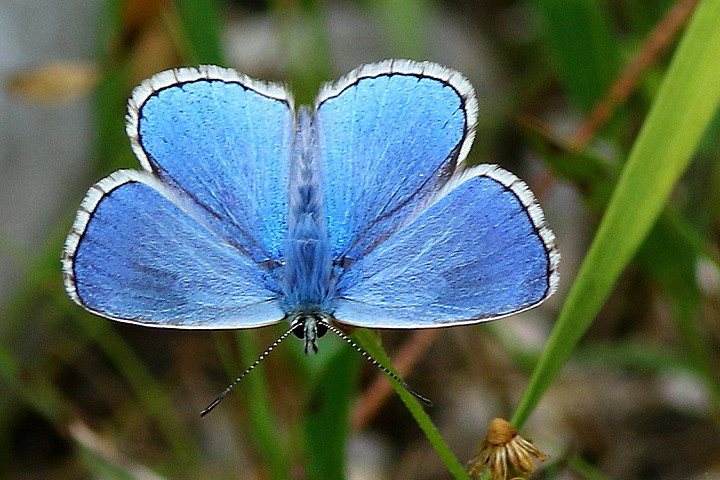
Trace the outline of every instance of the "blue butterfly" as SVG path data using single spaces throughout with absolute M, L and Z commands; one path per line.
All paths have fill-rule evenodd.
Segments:
M 478 106 L 472 87 L 462 74 L 433 63 L 392 60 L 362 66 L 334 83 L 323 86 L 312 107 L 295 108 L 291 93 L 282 84 L 261 82 L 221 67 L 182 68 L 161 72 L 136 87 L 129 102 L 126 130 L 142 169 L 118 170 L 92 186 L 85 196 L 66 241 L 62 261 L 65 287 L 71 299 L 89 311 L 114 320 L 148 326 L 194 329 L 228 329 L 258 327 L 286 320 L 294 333 L 304 339 L 306 351 L 317 351 L 316 340 L 337 323 L 370 328 L 431 328 L 470 324 L 496 319 L 534 307 L 550 296 L 557 287 L 559 254 L 539 206 L 527 185 L 506 170 L 487 164 L 466 168 L 463 164 L 475 136 Z

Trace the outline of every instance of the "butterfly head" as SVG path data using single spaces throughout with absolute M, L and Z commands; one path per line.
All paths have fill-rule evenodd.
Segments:
M 295 336 L 304 340 L 304 349 L 305 353 L 317 353 L 318 349 L 316 341 L 327 333 L 329 326 L 329 318 L 325 315 L 313 312 L 300 312 L 293 315 L 290 320 L 292 332 Z

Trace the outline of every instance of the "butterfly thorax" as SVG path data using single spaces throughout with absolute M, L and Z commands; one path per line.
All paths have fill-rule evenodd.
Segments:
M 317 153 L 317 136 L 310 109 L 302 106 L 298 112 L 298 118 L 293 146 L 293 155 L 290 175 L 288 217 L 288 234 L 284 252 L 285 258 L 282 279 L 284 297 L 283 306 L 292 324 L 299 319 L 311 319 L 303 322 L 311 329 L 305 333 L 314 336 L 316 331 L 314 319 L 329 314 L 331 301 L 335 291 L 332 275 L 332 259 L 327 230 Z M 303 338 L 308 338 L 304 333 Z

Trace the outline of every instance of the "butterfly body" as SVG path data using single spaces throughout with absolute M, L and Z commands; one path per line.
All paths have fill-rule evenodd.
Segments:
M 317 138 L 312 112 L 308 107 L 302 107 L 298 110 L 290 174 L 288 205 L 288 231 L 284 252 L 284 262 L 277 272 L 283 288 L 282 306 L 290 325 L 302 325 L 298 332 L 306 342 L 306 351 L 316 351 L 317 323 L 328 320 L 332 311 L 332 301 L 335 294 L 335 280 L 326 220 L 321 180 L 317 155 Z
M 287 319 L 311 352 L 332 321 L 369 328 L 428 328 L 475 323 L 502 317 L 537 306 L 556 290 L 559 258 L 552 234 L 532 193 L 520 179 L 494 165 L 463 166 L 474 137 L 478 106 L 471 86 L 461 74 L 432 63 L 394 60 L 363 66 L 334 83 L 324 86 L 312 107 L 295 107 L 289 91 L 282 85 L 260 82 L 221 67 L 184 68 L 163 72 L 142 83 L 132 94 L 126 128 L 142 170 L 118 170 L 92 187 L 83 201 L 65 245 L 63 267 L 66 290 L 72 299 L 93 313 L 119 321 L 160 327 L 217 329 L 258 327 Z

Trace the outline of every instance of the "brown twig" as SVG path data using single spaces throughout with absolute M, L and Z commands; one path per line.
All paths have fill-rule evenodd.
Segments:
M 111 440 L 102 437 L 95 432 L 80 420 L 74 420 L 68 426 L 69 434 L 77 443 L 119 469 L 126 474 L 140 480 L 164 480 L 164 478 L 158 475 L 143 465 L 136 463 L 124 455 Z
M 629 96 L 636 88 L 640 80 L 645 73 L 657 60 L 666 48 L 670 45 L 686 22 L 697 4 L 699 0 L 678 0 L 674 6 L 656 26 L 646 40 L 642 48 L 630 61 L 625 67 L 604 98 L 599 101 L 570 139 L 569 143 L 574 151 L 579 152 L 583 150 L 594 136 L 596 131 L 608 121 L 617 106 L 625 102 Z

